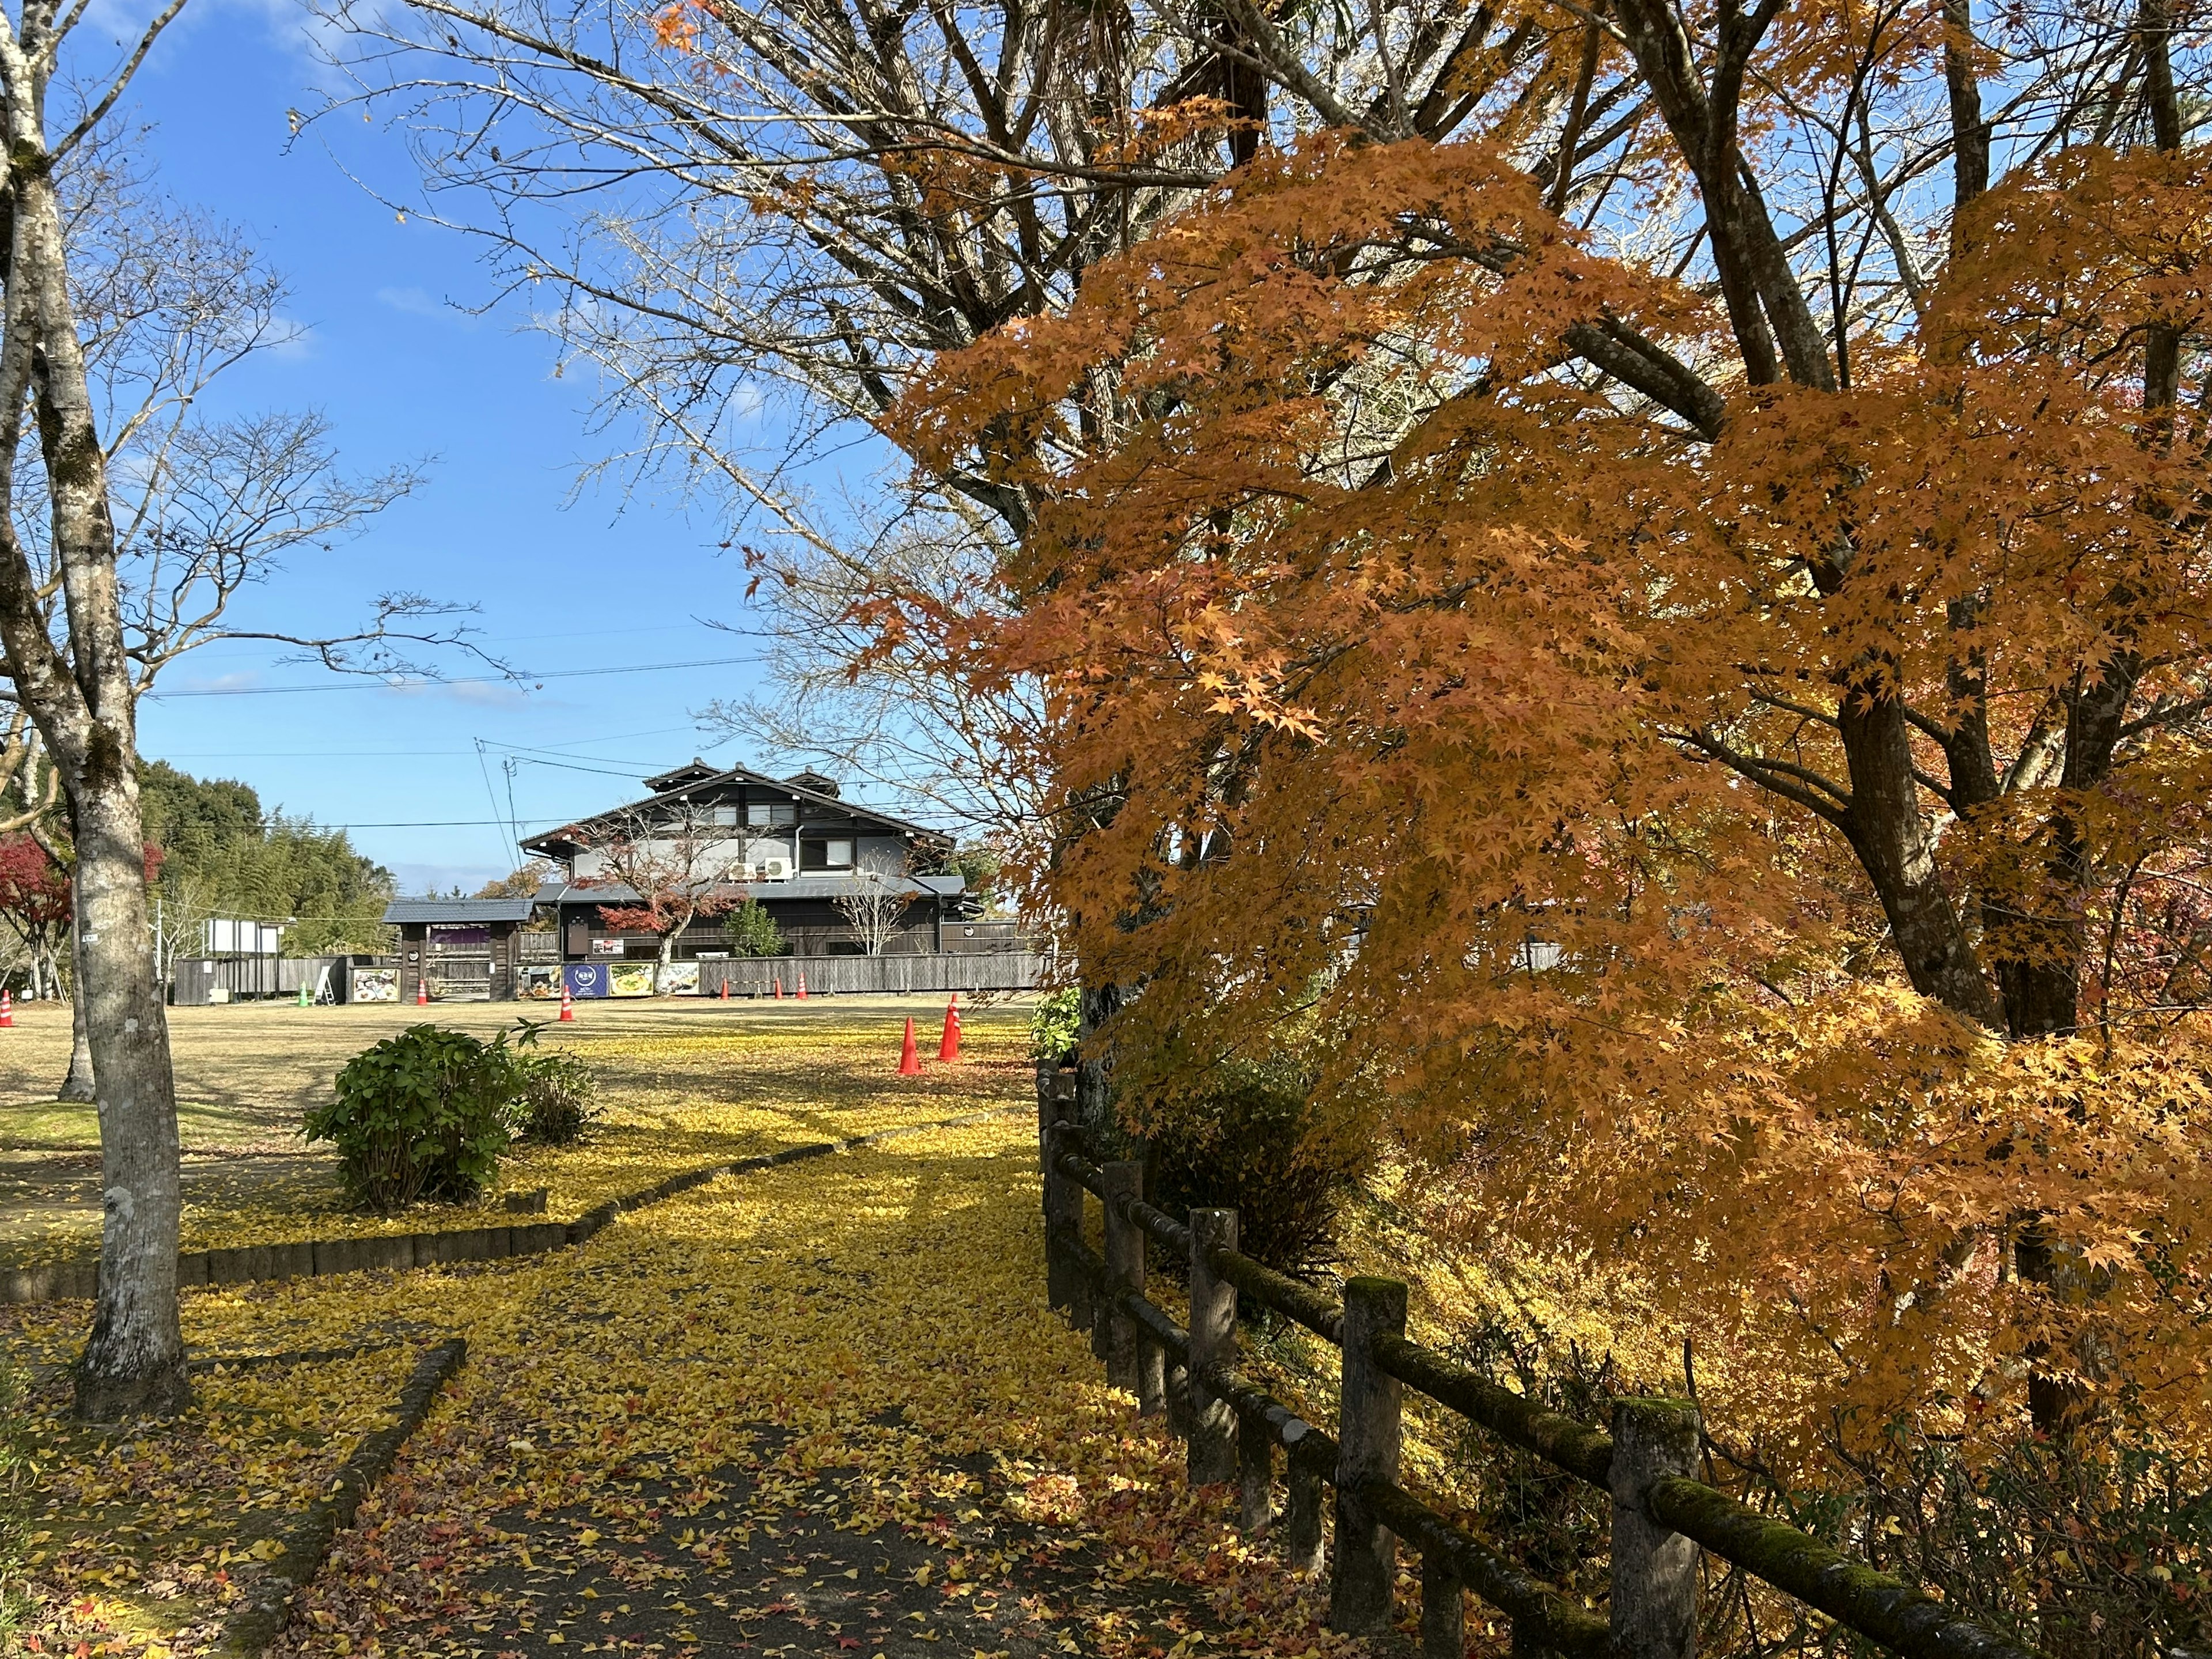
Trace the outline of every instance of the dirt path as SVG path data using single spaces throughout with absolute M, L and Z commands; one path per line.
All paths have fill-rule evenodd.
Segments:
M 1185 1490 L 1180 1447 L 1103 1382 L 1087 1344 L 1044 1305 L 1033 1130 L 1004 1118 L 718 1182 L 624 1218 L 578 1249 L 499 1263 L 194 1291 L 184 1300 L 188 1340 L 199 1353 L 277 1354 L 388 1345 L 345 1364 L 207 1381 L 207 1420 L 157 1432 L 84 1463 L 88 1501 L 38 1522 L 67 1568 L 47 1589 L 46 1650 L 192 1656 L 261 1570 L 251 1547 L 278 1528 L 420 1347 L 451 1334 L 467 1338 L 470 1362 L 301 1597 L 278 1652 L 290 1659 L 547 1659 L 576 1653 L 747 1656 L 749 1659 L 1193 1659 L 1214 1653 L 1330 1654 L 1346 1645 L 1321 1630 L 1315 1592 L 1233 1532 L 1230 1493 Z M 52 1364 L 78 1340 L 82 1307 L 11 1311 L 19 1358 Z M 173 1485 L 214 1450 L 237 1473 L 200 1482 L 192 1535 L 164 1531 Z
M 577 1653 L 750 1654 L 787 1659 L 1029 1659 L 1064 1652 L 1138 1656 L 1328 1644 L 1292 1581 L 1264 1548 L 1249 1554 L 1225 1528 L 1226 1494 L 1183 1492 L 1178 1448 L 1102 1383 L 1087 1346 L 1043 1306 L 1031 1134 L 1016 1123 L 929 1134 L 881 1149 L 721 1183 L 626 1222 L 568 1261 L 456 1285 L 450 1311 L 473 1344 L 470 1368 L 310 1591 L 283 1653 L 532 1656 Z M 268 1317 L 297 1319 L 307 1297 L 267 1297 Z

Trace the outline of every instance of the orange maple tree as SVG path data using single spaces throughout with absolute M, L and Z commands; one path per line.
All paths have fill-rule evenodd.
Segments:
M 1295 1011 L 1317 1005 L 1330 1087 L 1381 1085 L 1407 1145 L 1453 1178 L 1454 1212 L 1471 1234 L 1540 1239 L 1643 1271 L 1664 1316 L 1703 1339 L 1787 1358 L 1801 1429 L 1848 1416 L 1862 1437 L 1907 1411 L 2059 1426 L 2118 1390 L 2202 1436 L 2211 1188 L 2197 956 L 2160 920 L 2202 877 L 2209 793 L 2204 363 L 2212 187 L 2174 93 L 2178 26 L 2153 7 L 2121 26 L 2138 66 L 2102 132 L 2004 104 L 1995 179 L 1975 42 L 1950 9 L 1698 15 L 1616 0 L 1589 50 L 1644 100 L 1619 165 L 1649 187 L 1698 191 L 1698 236 L 1662 265 L 1620 223 L 1571 224 L 1513 119 L 1450 144 L 1335 130 L 1267 152 L 1086 280 L 1064 316 L 1018 321 L 934 365 L 884 427 L 933 477 L 972 470 L 1028 502 L 1033 522 L 988 605 L 885 595 L 868 613 L 888 641 L 927 637 L 974 684 L 1042 684 L 1048 708 L 1027 755 L 1068 806 L 1037 889 L 1066 915 L 1087 977 L 1141 988 L 1109 1028 L 1133 1115 L 1167 1113 L 1222 1056 L 1267 1048 Z M 1948 95 L 1952 198 L 1885 229 L 1904 198 L 1781 211 L 1809 186 L 1790 121 L 1813 107 L 1844 137 L 1878 96 Z M 1887 277 L 1871 297 L 1836 274 L 1887 239 Z

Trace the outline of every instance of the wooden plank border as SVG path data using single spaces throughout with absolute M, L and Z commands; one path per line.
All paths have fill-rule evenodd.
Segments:
M 466 1361 L 465 1340 L 453 1336 L 427 1350 L 400 1392 L 395 1423 L 365 1435 L 337 1471 L 327 1492 L 297 1516 L 281 1535 L 284 1553 L 269 1563 L 246 1604 L 228 1616 L 209 1652 L 210 1659 L 258 1659 L 282 1632 L 289 1620 L 294 1598 L 319 1570 L 340 1532 L 350 1525 L 362 1500 L 392 1469 L 401 1449 L 428 1415 L 443 1387 Z

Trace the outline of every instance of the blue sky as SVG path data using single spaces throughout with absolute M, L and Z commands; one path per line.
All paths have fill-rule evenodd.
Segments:
M 577 672 L 751 656 L 752 641 L 697 620 L 743 623 L 743 574 L 712 517 L 687 517 L 679 502 L 574 486 L 602 442 L 586 430 L 589 388 L 554 378 L 552 346 L 516 315 L 469 318 L 447 304 L 485 300 L 489 280 L 465 238 L 396 217 L 346 177 L 321 143 L 288 143 L 287 110 L 311 104 L 318 73 L 296 12 L 277 0 L 198 0 L 160 44 L 133 88 L 166 190 L 240 226 L 291 282 L 300 343 L 238 370 L 223 397 L 244 408 L 320 408 L 349 467 L 372 471 L 405 458 L 434 457 L 427 488 L 331 554 L 304 554 L 235 612 L 243 625 L 331 630 L 362 616 L 377 593 L 399 588 L 480 605 L 485 643 L 513 664 L 550 677 L 539 690 L 468 684 L 406 691 L 344 684 L 315 668 L 281 665 L 276 647 L 218 644 L 174 666 L 141 714 L 143 751 L 197 775 L 243 779 L 270 805 L 351 829 L 356 843 L 415 890 L 475 884 L 514 866 L 508 814 L 540 827 L 628 797 L 635 779 L 702 750 L 729 763 L 750 760 L 740 744 L 708 750 L 688 711 L 754 685 L 748 664 L 591 676 Z M 345 161 L 395 182 L 411 177 L 396 139 L 355 125 Z M 516 756 L 511 784 L 496 749 L 482 763 L 476 740 L 547 753 Z

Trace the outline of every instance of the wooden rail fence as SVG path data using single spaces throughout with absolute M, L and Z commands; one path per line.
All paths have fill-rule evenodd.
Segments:
M 1398 1542 L 1419 1553 L 1423 1659 L 1464 1659 L 1464 1594 L 1472 1592 L 1510 1620 L 1515 1655 L 1573 1659 L 1695 1659 L 1702 1552 L 1710 1552 L 1905 1659 L 2033 1659 L 2027 1648 L 1970 1621 L 1917 1589 L 1692 1478 L 1701 1426 L 1686 1400 L 1616 1398 L 1607 1431 L 1555 1414 L 1406 1336 L 1407 1286 L 1379 1277 L 1348 1280 L 1341 1304 L 1238 1252 L 1236 1212 L 1200 1208 L 1182 1223 L 1144 1200 L 1141 1163 L 1090 1164 L 1074 1118 L 1073 1072 L 1041 1065 L 1037 1074 L 1048 1297 L 1091 1337 L 1111 1381 L 1137 1394 L 1141 1415 L 1162 1413 L 1186 1442 L 1192 1484 L 1237 1483 L 1242 1528 L 1255 1536 L 1273 1524 L 1276 1451 L 1284 1454 L 1283 1552 L 1292 1570 L 1315 1573 L 1323 1566 L 1322 1487 L 1333 1492 L 1334 1543 L 1328 1562 L 1330 1625 L 1342 1633 L 1374 1635 L 1390 1623 Z M 1398 1485 L 1402 1392 L 1407 1387 L 1612 1497 L 1607 1616 L 1601 1617 L 1493 1550 Z M 1239 1375 L 1235 1328 L 1240 1295 L 1305 1327 L 1342 1351 L 1338 1439 L 1304 1421 Z M 1182 1328 L 1144 1296 L 1148 1242 L 1188 1258 L 1190 1324 Z M 1103 1210 L 1103 1256 L 1085 1240 L 1086 1194 Z

